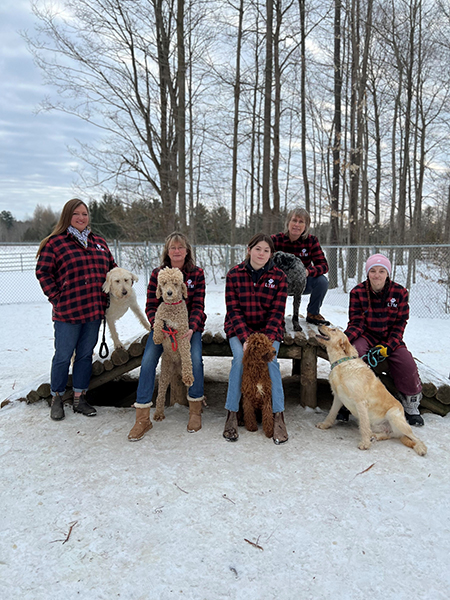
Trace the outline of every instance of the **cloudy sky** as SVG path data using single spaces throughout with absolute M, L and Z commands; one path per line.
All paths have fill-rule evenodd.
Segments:
M 67 146 L 76 146 L 76 139 L 87 139 L 89 132 L 86 125 L 77 119 L 58 113 L 37 113 L 39 103 L 53 91 L 44 85 L 40 72 L 35 65 L 20 32 L 24 30 L 33 31 L 35 20 L 31 12 L 30 0 L 1 0 L 0 5 L 0 211 L 9 210 L 18 221 L 32 215 L 36 204 L 50 206 L 55 210 L 60 210 L 64 203 L 75 195 L 76 161 L 69 151 Z

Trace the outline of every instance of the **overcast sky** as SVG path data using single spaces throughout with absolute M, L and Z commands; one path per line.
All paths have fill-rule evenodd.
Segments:
M 31 12 L 29 0 L 0 0 L 0 211 L 9 210 L 18 221 L 32 215 L 37 203 L 59 211 L 67 200 L 77 194 L 73 184 L 76 180 L 76 161 L 69 151 L 67 146 L 76 146 L 76 141 L 82 134 L 85 141 L 89 133 L 88 126 L 79 120 L 57 112 L 36 114 L 39 102 L 52 91 L 43 84 L 41 75 L 20 35 L 23 30 L 33 31 L 35 21 Z

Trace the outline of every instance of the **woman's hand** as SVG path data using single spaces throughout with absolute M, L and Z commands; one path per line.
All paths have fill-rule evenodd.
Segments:
M 190 343 L 193 334 L 193 330 L 191 329 L 189 329 L 187 333 L 182 336 L 182 339 L 187 338 L 189 341 Z

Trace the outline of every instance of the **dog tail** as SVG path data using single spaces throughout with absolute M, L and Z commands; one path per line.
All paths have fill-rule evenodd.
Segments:
M 406 446 L 413 449 L 417 454 L 421 456 L 425 456 L 427 452 L 427 448 L 425 444 L 421 441 L 416 438 L 414 439 L 408 437 L 405 435 L 400 438 L 401 442 Z

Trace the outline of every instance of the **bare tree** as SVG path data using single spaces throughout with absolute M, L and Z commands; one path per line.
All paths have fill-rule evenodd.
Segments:
M 177 45 L 174 0 L 137 0 L 133 3 L 119 0 L 61 0 L 65 11 L 33 1 L 33 11 L 39 22 L 37 36 L 27 36 L 27 41 L 37 63 L 43 71 L 47 82 L 55 86 L 59 94 L 60 101 L 48 100 L 42 105 L 45 110 L 57 110 L 72 114 L 97 127 L 103 134 L 101 141 L 96 145 L 83 144 L 78 155 L 100 174 L 100 183 L 115 184 L 116 189 L 140 197 L 155 193 L 161 198 L 166 214 L 165 230 L 171 231 L 175 224 L 175 213 L 178 190 L 178 145 L 182 114 L 178 110 L 178 84 L 184 76 L 184 65 L 179 65 L 178 74 L 174 49 Z

